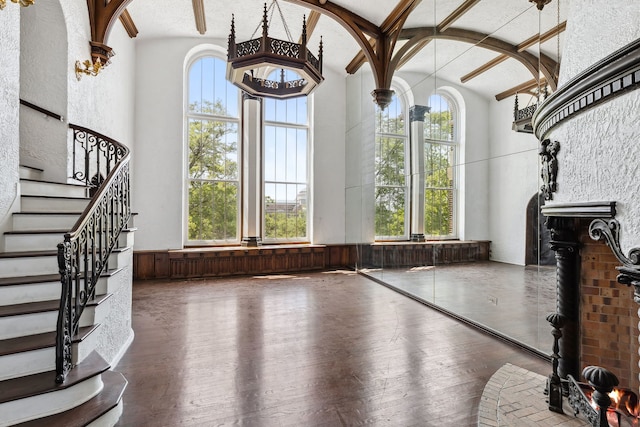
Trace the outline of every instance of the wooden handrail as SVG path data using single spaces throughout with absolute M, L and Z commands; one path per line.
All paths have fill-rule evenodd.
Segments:
M 62 122 L 64 121 L 64 117 L 61 115 L 59 115 L 48 110 L 31 103 L 22 99 L 20 99 L 20 104 L 39 112 L 40 112 L 46 115 Z

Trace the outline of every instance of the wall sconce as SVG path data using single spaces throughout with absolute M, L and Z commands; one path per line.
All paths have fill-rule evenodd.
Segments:
M 35 0 L 10 0 L 14 3 L 18 4 L 23 7 L 26 7 L 35 4 Z M 0 10 L 4 9 L 6 5 L 6 0 L 0 0 Z
M 80 81 L 83 74 L 93 76 L 97 76 L 104 67 L 99 57 L 93 62 L 90 60 L 85 60 L 84 62 L 76 61 L 75 66 L 75 71 L 77 80 Z

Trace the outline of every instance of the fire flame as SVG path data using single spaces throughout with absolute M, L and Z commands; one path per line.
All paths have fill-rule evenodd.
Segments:
M 630 390 L 626 389 L 615 388 L 608 394 L 612 401 L 611 407 L 627 415 L 635 418 L 639 418 L 640 412 L 637 395 Z

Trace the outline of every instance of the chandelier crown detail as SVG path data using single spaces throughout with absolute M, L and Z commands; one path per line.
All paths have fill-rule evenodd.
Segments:
M 262 37 L 254 38 L 255 33 L 249 41 L 236 43 L 235 16 L 232 15 L 230 35 L 228 41 L 227 79 L 234 84 L 252 96 L 285 99 L 308 95 L 323 81 L 322 70 L 323 43 L 321 37 L 318 57 L 314 56 L 307 48 L 307 33 L 306 18 L 303 16 L 302 33 L 299 44 L 292 41 L 277 0 L 273 0 L 269 8 L 264 4 L 262 23 Z M 277 8 L 283 21 L 289 40 L 281 40 L 269 37 L 269 10 Z M 280 73 L 275 72 L 280 69 Z

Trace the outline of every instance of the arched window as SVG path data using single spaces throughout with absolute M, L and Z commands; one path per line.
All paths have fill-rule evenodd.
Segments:
M 456 234 L 455 214 L 456 202 L 456 171 L 457 147 L 459 143 L 458 130 L 458 121 L 456 105 L 450 97 L 443 93 L 436 93 L 431 95 L 428 101 L 430 112 L 425 115 L 424 130 L 425 143 L 424 147 L 425 161 L 425 217 L 424 232 L 426 236 L 431 238 L 452 237 Z
M 308 172 L 309 152 L 309 113 L 307 96 L 284 100 L 264 98 L 264 143 L 263 154 L 264 176 L 264 213 L 263 240 L 267 242 L 272 241 L 309 241 L 308 220 L 308 210 L 309 176 Z M 269 79 L 279 80 L 280 70 L 275 70 Z M 286 79 L 294 79 L 294 76 L 286 76 Z
M 408 181 L 407 129 L 405 125 L 406 119 L 406 107 L 402 98 L 394 95 L 391 102 L 384 110 L 376 106 L 375 149 L 375 235 L 377 240 L 391 240 L 408 239 Z
M 196 244 L 238 242 L 240 237 L 239 216 L 240 197 L 239 142 L 239 91 L 225 79 L 226 61 L 212 56 L 203 56 L 195 60 L 188 68 L 186 120 L 186 140 L 187 152 L 186 181 L 188 197 L 187 206 L 188 227 L 187 234 L 187 243 Z

